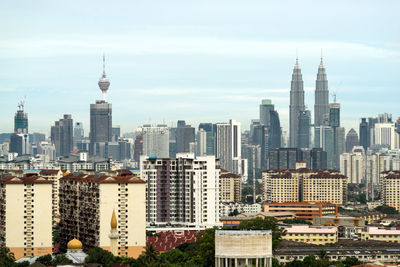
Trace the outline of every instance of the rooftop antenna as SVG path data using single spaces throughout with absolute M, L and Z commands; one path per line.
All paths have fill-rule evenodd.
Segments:
M 334 98 L 333 101 L 335 104 L 336 102 L 336 93 L 334 91 L 333 94 L 332 94 Z
M 19 105 L 17 105 L 19 110 L 24 111 L 24 107 L 26 99 L 26 96 L 24 96 L 22 100 L 17 104 Z

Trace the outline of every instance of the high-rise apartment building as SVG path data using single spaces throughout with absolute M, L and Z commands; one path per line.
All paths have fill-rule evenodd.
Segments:
M 400 171 L 385 171 L 387 172 L 382 172 L 380 179 L 381 199 L 382 197 L 383 204 L 396 208 L 397 211 L 400 211 Z
M 9 248 L 16 258 L 41 256 L 53 253 L 52 252 L 52 182 L 42 177 L 35 176 L 23 177 L 8 176 L 5 178 L 0 179 L 0 246 Z
M 290 136 L 289 139 L 289 143 L 290 147 L 298 147 L 299 133 L 299 116 L 302 111 L 305 111 L 304 96 L 303 81 L 300 67 L 298 63 L 298 59 L 296 59 L 296 63 L 293 70 L 291 85 L 290 96 L 290 107 L 289 120 L 290 118 L 289 131 Z
M 352 152 L 347 152 L 340 155 L 340 173 L 349 178 L 349 183 L 360 183 L 365 182 L 366 159 L 365 156 L 363 149 L 357 149 L 357 146 L 356 149 Z
M 69 154 L 73 149 L 73 120 L 70 114 L 65 114 L 63 118 L 58 121 L 56 121 L 54 126 L 51 127 L 51 140 L 54 144 L 56 148 L 56 156 L 68 156 Z
M 220 175 L 220 170 L 217 166 L 217 162 L 214 156 L 207 156 L 195 158 L 193 154 L 178 154 L 176 158 L 156 158 L 148 157 L 141 161 L 141 178 L 147 182 L 146 205 L 146 217 L 148 225 L 160 225 L 173 224 L 197 227 L 210 227 L 219 224 L 219 203 L 220 195 L 219 191 Z
M 348 178 L 335 171 L 323 170 L 314 170 L 301 168 L 294 170 L 272 170 L 264 171 L 263 174 L 264 200 L 270 202 L 300 202 L 304 201 L 309 202 L 327 202 L 335 204 L 345 204 L 347 201 L 347 192 Z
M 222 172 L 220 176 L 220 180 L 219 184 L 220 188 L 220 201 L 223 202 L 241 202 L 241 177 L 238 175 L 226 172 Z
M 242 161 L 241 154 L 241 124 L 233 120 L 230 120 L 229 123 L 216 123 L 216 133 L 215 137 L 216 149 L 216 156 L 219 161 L 221 168 L 233 173 L 242 175 L 242 169 L 241 165 Z
M 146 185 L 144 181 L 135 177 L 131 174 L 116 176 L 112 176 L 101 174 L 92 175 L 80 174 L 75 175 L 69 174 L 60 179 L 60 190 L 59 194 L 60 198 L 60 247 L 61 251 L 65 251 L 67 247 L 67 243 L 74 238 L 79 239 L 82 243 L 84 250 L 96 247 L 111 251 L 111 247 L 114 241 L 115 235 L 111 238 L 110 235 L 113 225 L 109 226 L 114 211 L 115 213 L 118 226 L 117 247 L 116 251 L 118 256 L 130 257 L 137 258 L 145 249 L 146 243 L 145 202 L 145 195 Z
M 346 152 L 351 152 L 354 146 L 359 146 L 359 141 L 357 132 L 356 132 L 352 127 L 348 133 L 347 132 L 346 139 Z
M 324 125 L 324 122 L 325 118 L 329 112 L 329 95 L 328 82 L 325 68 L 323 62 L 322 58 L 321 56 L 321 61 L 318 70 L 317 76 L 315 93 L 314 118 L 314 126 L 318 127 Z
M 368 183 L 379 184 L 380 184 L 380 181 L 381 173 L 392 170 L 392 160 L 391 156 L 381 153 L 377 152 L 372 154 L 367 155 L 367 170 L 366 177 L 368 181 Z
M 39 176 L 52 182 L 52 215 L 53 219 L 59 218 L 59 182 L 60 180 L 63 176 L 63 172 L 59 169 L 42 169 L 39 174 L 41 175 Z
M 142 129 L 143 139 L 143 154 L 150 157 L 154 157 L 167 158 L 170 156 L 169 145 L 169 128 L 165 125 L 160 125 L 154 126 L 148 125 L 144 125 Z

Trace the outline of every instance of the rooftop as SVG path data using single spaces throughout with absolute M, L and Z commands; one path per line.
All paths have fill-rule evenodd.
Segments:
M 293 225 L 289 227 L 285 227 L 287 233 L 335 233 L 337 232 L 337 228 L 335 227 L 314 227 L 307 225 Z

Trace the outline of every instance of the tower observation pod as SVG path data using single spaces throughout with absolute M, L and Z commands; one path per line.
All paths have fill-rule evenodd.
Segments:
M 98 85 L 100 89 L 102 92 L 102 98 L 105 102 L 106 100 L 106 94 L 108 90 L 110 85 L 110 81 L 106 78 L 105 67 L 105 56 L 103 53 L 103 72 L 102 76 L 99 80 Z

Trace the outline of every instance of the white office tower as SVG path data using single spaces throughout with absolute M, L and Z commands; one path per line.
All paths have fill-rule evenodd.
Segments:
M 220 169 L 217 168 L 217 161 L 214 156 L 205 156 L 195 158 L 193 153 L 178 153 L 176 158 L 164 158 L 142 157 L 141 162 L 141 178 L 146 181 L 147 185 L 146 200 L 146 219 L 148 226 L 159 226 L 166 225 L 202 228 L 211 227 L 219 225 L 219 201 L 220 197 L 219 188 Z
M 196 135 L 196 140 L 197 146 L 196 155 L 199 156 L 203 156 L 207 154 L 207 132 L 203 129 L 199 129 Z
M 232 173 L 242 175 L 244 174 L 242 170 L 241 147 L 241 124 L 233 120 L 230 120 L 229 123 L 216 123 L 216 135 L 215 139 L 216 147 L 216 156 L 218 160 L 219 158 L 220 167 Z
M 377 145 L 386 145 L 391 148 L 389 149 L 394 149 L 399 148 L 399 136 L 397 132 L 395 130 L 395 124 L 390 122 L 388 123 L 376 123 L 374 127 L 374 144 Z
M 340 171 L 343 175 L 348 177 L 350 183 L 362 183 L 365 178 L 365 166 L 366 162 L 364 150 L 362 146 L 355 146 L 352 152 L 344 153 L 340 155 Z
M 142 129 L 143 139 L 143 155 L 151 157 L 169 158 L 169 128 L 165 125 L 160 125 L 154 126 L 148 125 L 144 125 Z

